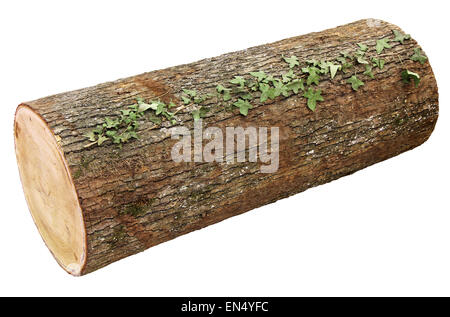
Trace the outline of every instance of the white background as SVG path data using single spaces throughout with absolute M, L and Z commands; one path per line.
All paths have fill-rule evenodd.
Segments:
M 450 295 L 450 237 L 448 141 L 450 127 L 448 90 L 450 57 L 448 33 L 449 21 L 444 1 L 379 1 L 374 2 L 356 1 L 130 1 L 72 1 L 0 1 L 0 126 L 1 130 L 0 295 L 76 295 L 245 296 L 390 295 Z M 379 18 L 398 25 L 415 38 L 428 55 L 439 86 L 440 100 L 440 116 L 435 131 L 425 144 L 411 151 L 338 180 L 181 237 L 115 263 L 81 278 L 72 277 L 59 267 L 43 243 L 28 211 L 20 183 L 13 147 L 13 114 L 18 103 L 148 71 L 190 62 L 224 53 L 348 23 L 364 18 Z

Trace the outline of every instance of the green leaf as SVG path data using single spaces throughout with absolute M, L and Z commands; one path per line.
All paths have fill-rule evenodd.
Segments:
M 305 90 L 304 86 L 303 81 L 302 79 L 296 79 L 291 82 L 287 84 L 285 86 L 288 91 L 292 91 L 296 94 L 298 94 L 299 90 L 305 91 L 303 90 Z
M 412 37 L 408 34 L 405 34 L 401 32 L 396 30 L 392 30 L 393 33 L 395 37 L 393 40 L 393 41 L 397 42 L 401 42 L 399 43 L 404 44 L 404 40 L 408 40 Z
M 197 94 L 197 92 L 195 90 L 183 89 L 183 92 L 187 95 L 191 97 L 195 97 Z
M 223 101 L 227 101 L 231 99 L 231 92 L 230 94 L 231 89 L 225 88 L 223 85 L 219 84 L 218 86 L 217 84 L 216 90 L 218 93 L 223 95 Z
M 324 100 L 322 96 L 321 95 L 321 90 L 315 90 L 311 88 L 308 88 L 308 91 L 304 93 L 304 95 L 303 96 L 308 99 L 307 101 L 307 105 L 310 110 L 315 111 L 317 101 L 322 101 Z
M 115 119 L 116 120 L 113 120 L 107 117 L 105 119 L 104 127 L 108 129 L 115 128 L 120 124 L 119 120 Z
M 232 84 L 238 85 L 242 88 L 243 88 L 246 82 L 246 81 L 243 77 L 239 76 L 234 76 L 234 79 L 230 80 L 229 82 Z
M 128 116 L 131 110 L 129 109 L 122 109 L 121 112 L 123 116 Z
M 348 82 L 346 83 L 350 83 L 352 85 L 352 89 L 356 91 L 360 88 L 359 87 L 364 85 L 364 83 L 360 80 L 358 79 L 356 75 L 354 75 L 346 81 Z
M 204 102 L 204 101 L 208 99 L 209 98 L 205 95 L 201 95 L 203 96 L 199 96 L 195 97 L 193 102 L 196 104 L 200 104 Z
M 97 125 L 97 127 L 92 130 L 93 132 L 97 134 L 101 134 L 103 131 L 103 126 L 101 125 Z
M 314 66 L 310 66 L 310 67 L 301 68 L 304 73 L 308 73 L 309 75 L 307 79 L 306 83 L 308 86 L 312 84 L 313 83 L 317 85 L 319 84 L 320 77 L 319 75 L 320 69 Z
M 194 121 L 198 121 L 200 118 L 204 118 L 209 111 L 209 109 L 203 106 L 199 108 L 201 109 L 192 111 L 192 114 Z
M 181 96 L 181 98 L 184 104 L 186 105 L 191 103 L 191 99 L 185 96 Z
M 165 109 L 165 104 L 161 102 L 158 102 L 157 105 L 155 114 L 158 115 L 164 112 L 165 112 L 166 108 Z
M 336 59 L 341 65 L 341 70 L 345 73 L 348 69 L 353 67 L 353 65 L 347 61 L 346 57 L 345 57 L 341 56 L 343 57 L 339 57 Z
M 412 78 L 413 80 L 416 88 L 418 86 L 420 82 L 420 78 L 419 74 L 415 73 L 406 69 L 401 72 L 402 80 L 405 83 L 409 83 Z
M 330 66 L 330 71 L 331 79 L 335 79 L 334 78 L 338 70 L 342 68 L 341 65 L 336 65 L 330 62 L 329 68 Z
M 219 93 L 222 93 L 226 91 L 230 91 L 232 89 L 225 88 L 222 84 L 218 84 L 216 87 L 216 91 Z
M 324 74 L 328 74 L 329 72 L 329 62 L 327 61 L 321 60 L 321 61 L 318 65 L 320 69 L 320 73 Z
M 252 109 L 252 105 L 246 100 L 241 99 L 237 99 L 239 100 L 232 104 L 236 107 L 239 108 L 241 114 L 245 116 L 247 116 L 249 108 L 250 109 Z
M 299 62 L 298 58 L 296 56 L 292 55 L 291 57 L 285 57 L 283 56 L 284 61 L 289 64 L 290 69 L 291 68 L 295 68 L 293 67 L 301 65 L 299 63 Z
M 108 140 L 108 137 L 107 137 L 103 135 L 99 135 L 97 142 L 97 143 L 99 146 L 103 144 L 104 142 Z
M 330 73 L 331 78 L 332 80 L 335 76 L 338 70 L 341 69 L 341 65 L 339 65 L 335 64 L 329 61 L 320 61 L 322 62 L 318 65 L 321 69 L 321 73 L 326 74 Z
M 96 139 L 96 135 L 94 131 L 91 131 L 87 132 L 84 136 L 90 140 L 88 141 L 92 141 L 92 142 L 96 141 L 97 137 Z
M 373 79 L 374 77 L 374 75 L 372 71 L 372 66 L 368 65 L 365 65 L 365 72 L 363 74 Z
M 274 86 L 273 92 L 274 98 L 279 96 L 282 95 L 285 97 L 287 97 L 289 96 L 289 92 L 288 90 L 282 81 L 278 80 L 273 82 Z
M 351 53 L 344 51 L 340 52 L 340 54 L 341 54 L 343 58 L 347 59 L 347 58 L 351 60 L 353 60 L 353 56 L 349 54 Z
M 355 54 L 356 61 L 360 64 L 369 64 L 369 62 L 368 61 L 364 59 L 364 56 L 365 52 L 360 50 L 358 50 Z
M 282 79 L 284 83 L 288 83 L 289 82 L 294 78 L 295 78 L 295 74 L 294 74 L 292 69 L 291 68 L 288 72 L 282 75 Z
M 310 59 L 305 61 L 312 66 L 317 66 L 319 65 L 319 61 L 318 61 L 315 59 Z
M 144 112 L 149 109 L 156 110 L 157 108 L 157 104 L 153 102 L 151 104 L 143 103 L 139 103 L 139 105 L 137 111 L 140 112 Z M 128 116 L 130 113 L 129 111 Z
M 243 94 L 239 97 L 246 100 L 252 100 L 253 98 L 252 94 L 248 93 L 244 93 L 246 94 Z
M 414 54 L 409 58 L 414 61 L 418 61 L 422 64 L 423 64 L 429 59 L 424 55 L 421 54 L 423 53 L 422 50 L 419 48 L 415 48 L 414 50 Z
M 376 50 L 379 55 L 385 48 L 391 48 L 391 46 L 387 43 L 391 40 L 387 38 L 385 38 L 376 41 Z
M 259 86 L 259 90 L 261 91 L 260 102 L 262 103 L 266 101 L 269 97 L 269 92 L 270 88 L 269 84 L 263 83 L 262 82 Z
M 358 44 L 360 50 L 364 52 L 366 52 L 368 50 L 368 46 L 362 43 L 357 43 L 357 46 Z
M 259 81 L 262 81 L 267 78 L 267 76 L 264 71 L 259 71 L 257 72 L 250 72 L 250 75 L 254 77 Z
M 373 65 L 374 67 L 378 67 L 381 71 L 383 69 L 385 64 L 385 60 L 384 59 L 380 59 L 373 57 L 372 59 Z

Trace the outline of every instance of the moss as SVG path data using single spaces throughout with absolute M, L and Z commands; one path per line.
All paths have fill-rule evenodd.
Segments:
M 121 212 L 122 214 L 126 214 L 131 215 L 135 217 L 140 216 L 146 213 L 146 211 L 142 206 L 133 204 L 132 204 L 125 206 L 125 207 Z
M 85 171 L 86 171 L 89 169 L 89 165 L 94 159 L 94 157 L 89 157 L 91 156 L 86 157 L 83 153 L 83 155 L 81 155 L 80 161 L 77 166 L 78 166 L 78 168 L 73 175 L 73 178 L 76 179 L 84 175 Z
M 138 217 L 150 212 L 149 208 L 153 205 L 156 200 L 156 198 L 152 198 L 147 200 L 136 203 L 125 205 L 125 207 L 118 213 L 121 214 L 125 214 L 130 215 L 134 217 Z
M 408 120 L 408 118 L 406 117 L 402 118 L 399 116 L 394 120 L 394 124 L 397 126 L 401 126 L 405 124 Z
M 119 227 L 114 228 L 112 235 L 107 241 L 111 248 L 112 247 L 116 246 L 117 244 L 123 240 L 124 240 L 127 235 L 125 230 L 125 226 L 123 225 L 117 226 Z

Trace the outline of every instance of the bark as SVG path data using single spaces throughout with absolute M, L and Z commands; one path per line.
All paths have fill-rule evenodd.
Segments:
M 75 91 L 63 93 L 24 103 L 44 118 L 58 139 L 71 173 L 83 214 L 87 241 L 87 259 L 81 274 L 86 274 L 113 262 L 184 234 L 338 178 L 411 149 L 425 142 L 434 128 L 438 115 L 438 94 L 436 81 L 429 63 L 420 64 L 409 59 L 418 44 L 412 39 L 401 43 L 391 42 L 392 48 L 378 55 L 387 61 L 383 70 L 375 70 L 375 80 L 363 76 L 364 67 L 357 67 L 357 76 L 364 79 L 365 85 L 354 91 L 346 81 L 354 72 L 340 73 L 332 80 L 324 75 L 319 85 L 325 101 L 318 103 L 316 111 L 309 110 L 301 94 L 256 104 L 246 117 L 222 107 L 213 106 L 204 121 L 204 126 L 251 126 L 280 127 L 280 165 L 277 173 L 265 174 L 259 172 L 260 163 L 175 163 L 171 158 L 171 150 L 176 140 L 171 139 L 169 121 L 160 126 L 144 120 L 139 129 L 140 139 L 129 142 L 120 149 L 109 143 L 99 146 L 84 147 L 88 142 L 83 135 L 92 129 L 107 116 L 114 117 L 120 110 L 135 102 L 137 96 L 149 99 L 162 95 L 162 101 L 179 104 L 182 88 L 194 89 L 201 92 L 210 92 L 220 83 L 225 83 L 236 75 L 246 76 L 251 71 L 263 70 L 276 76 L 286 72 L 286 64 L 280 57 L 295 55 L 302 61 L 309 59 L 334 60 L 343 51 L 355 51 L 356 43 L 366 43 L 372 52 L 378 39 L 392 36 L 392 29 L 400 30 L 397 26 L 381 21 L 362 20 L 325 31 L 291 38 L 188 64 L 155 71 Z M 405 67 L 421 75 L 420 86 L 401 83 L 400 73 Z M 192 127 L 191 107 L 177 113 L 178 124 Z M 130 208 L 138 210 L 140 215 L 131 215 Z

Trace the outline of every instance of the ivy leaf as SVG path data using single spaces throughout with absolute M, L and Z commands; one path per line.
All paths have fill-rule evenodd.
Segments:
M 347 59 L 344 57 L 338 57 L 336 60 L 341 63 L 341 70 L 345 73 L 348 69 L 353 67 L 354 66 L 350 63 L 348 63 Z
M 259 71 L 257 72 L 250 72 L 250 75 L 256 78 L 259 82 L 262 81 L 267 78 L 267 76 L 264 71 Z
M 273 93 L 274 98 L 280 96 L 281 94 L 285 97 L 287 97 L 289 96 L 289 92 L 284 83 L 279 80 L 273 82 L 274 86 Z
M 396 30 L 392 30 L 393 33 L 395 37 L 393 40 L 393 41 L 400 42 L 402 44 L 404 44 L 404 40 L 409 40 L 411 38 L 410 34 L 405 34 L 401 32 Z
M 303 81 L 302 79 L 296 79 L 291 82 L 287 84 L 285 86 L 288 91 L 292 91 L 296 94 L 298 94 L 299 90 L 305 91 L 303 90 L 305 90 L 304 86 Z
M 310 66 L 310 67 L 301 68 L 304 73 L 308 73 L 309 75 L 307 79 L 306 83 L 308 86 L 312 84 L 313 83 L 317 85 L 319 84 L 319 81 L 320 77 L 318 73 L 321 71 L 316 67 L 314 66 Z
M 293 67 L 298 66 L 300 65 L 299 62 L 298 58 L 296 56 L 292 55 L 291 57 L 285 57 L 283 56 L 284 61 L 289 64 L 289 68 L 295 68 Z
M 139 138 L 136 132 L 134 131 L 130 131 L 132 132 L 128 132 L 128 135 L 133 138 L 138 139 L 139 139 Z
M 165 104 L 161 102 L 158 102 L 157 105 L 155 114 L 158 115 L 166 111 Z
M 346 83 L 350 83 L 352 85 L 352 89 L 355 91 L 356 91 L 360 88 L 359 87 L 364 85 L 364 83 L 360 80 L 358 79 L 356 75 L 354 75 L 346 81 L 348 82 Z
M 191 97 L 195 97 L 197 94 L 197 92 L 195 90 L 183 89 L 183 92 L 187 95 Z
M 419 74 L 415 73 L 406 69 L 401 72 L 402 80 L 405 83 L 409 83 L 412 78 L 415 84 L 415 87 L 419 87 L 418 86 L 420 82 L 420 78 Z
M 185 105 L 189 104 L 191 103 L 191 99 L 185 96 L 181 96 L 181 98 Z
M 329 64 L 331 79 L 333 79 L 334 78 L 338 70 L 342 68 L 341 65 L 336 65 L 332 63 L 330 63 L 330 66 Z
M 323 74 L 328 74 L 329 72 L 329 64 L 330 62 L 322 60 L 318 65 L 320 68 L 320 72 Z
M 220 94 L 223 94 L 223 101 L 227 101 L 231 99 L 231 92 L 230 94 L 231 89 L 226 88 L 222 85 L 220 84 L 216 87 L 216 91 Z
M 94 131 L 90 131 L 83 136 L 88 137 L 86 138 L 90 139 L 88 140 L 93 142 L 96 141 L 97 137 L 96 139 L 96 135 Z
M 315 90 L 311 88 L 308 88 L 308 91 L 304 93 L 304 95 L 303 96 L 308 99 L 307 101 L 307 105 L 310 110 L 315 111 L 317 101 L 322 101 L 324 100 L 322 96 L 321 95 L 321 90 Z
M 103 144 L 107 139 L 108 141 L 108 137 L 107 137 L 103 135 L 99 135 L 97 142 L 97 143 L 99 146 Z
M 246 82 L 246 81 L 243 77 L 239 76 L 234 76 L 234 79 L 230 80 L 229 82 L 232 84 L 238 85 L 242 88 L 243 88 Z
M 131 110 L 129 109 L 122 109 L 121 112 L 123 116 L 128 116 L 129 115 Z
M 292 69 L 291 68 L 288 72 L 282 75 L 282 79 L 284 83 L 288 83 L 289 82 L 294 78 L 295 78 L 295 74 L 294 74 Z
M 359 64 L 369 64 L 369 62 L 368 61 L 364 59 L 363 55 L 359 54 L 355 54 L 356 59 Z M 364 53 L 363 51 L 362 53 Z
M 376 50 L 379 55 L 385 48 L 391 48 L 391 46 L 387 43 L 391 40 L 387 38 L 385 38 L 376 41 Z
M 230 89 L 226 88 L 221 84 L 219 84 L 216 86 L 216 90 L 218 93 L 222 93 L 226 91 L 230 91 Z
M 157 104 L 152 102 L 151 104 L 143 103 L 144 102 L 140 103 L 139 103 L 137 111 L 140 112 L 144 112 L 149 109 L 156 110 L 157 108 Z M 125 115 L 130 115 L 130 112 L 129 112 L 126 114 L 123 113 L 125 112 L 121 112 Z
M 385 60 L 384 59 L 380 59 L 373 57 L 372 59 L 373 65 L 374 67 L 378 67 L 381 71 L 383 69 L 385 64 Z
M 113 120 L 107 117 L 105 119 L 104 127 L 108 129 L 115 128 L 120 124 L 119 120 Z
M 209 109 L 203 106 L 199 108 L 201 109 L 192 111 L 192 114 L 194 121 L 198 121 L 199 119 L 204 118 L 209 111 Z
M 373 79 L 374 77 L 374 75 L 372 71 L 372 66 L 368 65 L 365 65 L 365 72 L 363 74 Z
M 343 58 L 347 59 L 347 58 L 351 60 L 353 60 L 353 56 L 349 54 L 351 53 L 344 51 L 340 52 L 340 54 L 341 54 Z
M 270 88 L 269 84 L 263 83 L 262 82 L 259 86 L 259 90 L 261 91 L 260 102 L 262 103 L 266 101 L 269 97 L 269 92 Z
M 362 43 L 357 43 L 357 46 L 358 44 L 360 50 L 364 52 L 366 52 L 368 50 L 368 46 Z
M 319 64 L 319 62 L 315 59 L 310 59 L 305 61 L 307 62 L 307 63 L 313 66 L 318 66 Z
M 111 137 L 115 136 L 117 133 L 117 131 L 115 130 L 109 130 L 105 132 L 106 136 Z
M 246 100 L 240 99 L 238 99 L 238 101 L 232 104 L 236 107 L 239 108 L 241 114 L 245 116 L 247 116 L 249 108 L 250 109 L 252 109 L 252 105 Z
M 428 58 L 424 55 L 421 54 L 423 53 L 420 48 L 415 48 L 414 50 L 414 54 L 409 58 L 414 61 L 418 61 L 422 64 L 424 64 L 427 60 Z

